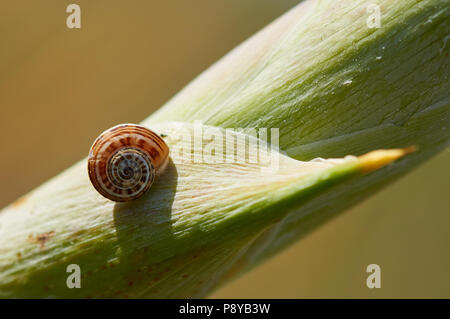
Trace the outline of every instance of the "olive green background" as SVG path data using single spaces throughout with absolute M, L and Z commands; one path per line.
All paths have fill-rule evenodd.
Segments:
M 17 0 L 0 2 L 0 35 L 2 46 L 0 52 L 0 143 L 1 147 L 0 168 L 0 206 L 4 206 L 86 156 L 93 139 L 103 130 L 118 123 L 141 121 L 166 101 L 198 74 L 246 38 L 299 2 L 291 0 L 237 0 L 115 1 L 111 0 L 77 1 L 46 0 L 34 1 Z M 212 297 L 235 298 L 406 297 L 450 297 L 450 169 L 450 149 L 438 156 L 369 199 L 333 220 L 256 269 L 218 290 Z M 82 12 L 82 28 L 78 30 L 66 28 L 66 8 L 69 3 L 80 4 Z M 381 265 L 381 289 L 367 289 L 365 268 L 372 263 Z

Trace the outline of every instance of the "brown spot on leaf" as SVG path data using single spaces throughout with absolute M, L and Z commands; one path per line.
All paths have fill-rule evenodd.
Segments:
M 44 249 L 46 243 L 55 233 L 54 231 L 50 231 L 45 233 L 39 234 L 35 236 L 34 237 L 31 233 L 28 237 L 28 241 L 34 243 L 36 243 L 40 245 L 40 249 Z

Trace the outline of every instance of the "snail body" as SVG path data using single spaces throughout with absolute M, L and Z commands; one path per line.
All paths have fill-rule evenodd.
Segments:
M 168 163 L 169 156 L 169 149 L 167 145 L 159 135 L 143 126 L 132 124 L 120 124 L 105 131 L 96 139 L 91 148 L 88 158 L 88 171 L 89 177 L 93 185 L 98 192 L 105 197 L 113 201 L 122 202 L 137 199 L 147 192 L 153 183 L 155 178 L 163 173 Z

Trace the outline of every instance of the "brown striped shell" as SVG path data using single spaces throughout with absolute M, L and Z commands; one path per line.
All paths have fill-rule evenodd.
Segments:
M 119 202 L 134 200 L 146 193 L 153 183 L 155 177 L 161 174 L 167 166 L 169 156 L 169 150 L 167 145 L 159 135 L 148 129 L 142 126 L 133 124 L 122 124 L 111 128 L 102 133 L 95 141 L 91 148 L 88 159 L 88 169 L 89 177 L 93 185 L 98 192 L 105 197 L 111 200 Z

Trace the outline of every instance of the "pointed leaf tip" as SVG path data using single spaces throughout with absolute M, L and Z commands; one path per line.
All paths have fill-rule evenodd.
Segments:
M 366 173 L 374 171 L 379 169 L 395 161 L 404 156 L 417 150 L 417 146 L 411 146 L 406 148 L 400 149 L 386 149 L 376 150 L 365 154 L 359 157 L 360 165 L 362 172 Z

